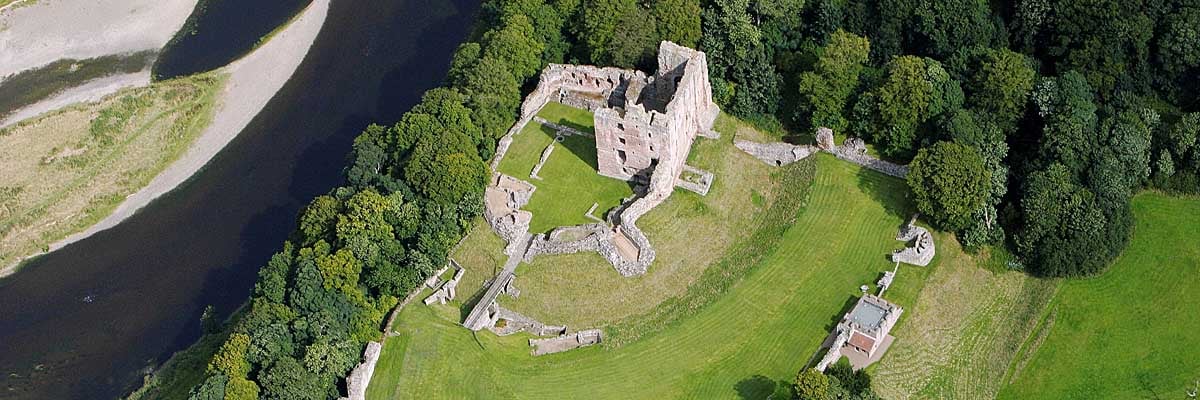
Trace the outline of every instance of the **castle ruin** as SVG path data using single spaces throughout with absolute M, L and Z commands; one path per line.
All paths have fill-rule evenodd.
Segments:
M 498 296 L 511 286 L 516 266 L 540 255 L 597 251 L 624 277 L 644 274 L 656 256 L 648 239 L 635 224 L 640 217 L 666 200 L 677 187 L 705 195 L 711 187 L 714 175 L 685 164 L 696 136 L 715 137 L 711 129 L 720 109 L 712 100 L 706 55 L 702 52 L 664 41 L 659 46 L 658 71 L 652 76 L 636 70 L 578 65 L 551 64 L 542 71 L 537 87 L 523 100 L 519 119 L 499 143 L 491 167 L 496 171 L 514 139 L 529 122 L 536 121 L 557 130 L 559 136 L 589 134 L 540 119 L 536 114 L 551 101 L 590 111 L 593 115 L 594 136 L 597 153 L 597 174 L 636 183 L 635 194 L 595 224 L 557 228 L 549 234 L 530 235 L 529 223 L 533 215 L 523 209 L 537 188 L 531 183 L 496 172 L 485 193 L 485 219 L 507 243 L 504 253 L 510 256 L 500 273 L 488 283 L 483 295 L 463 322 L 464 327 L 476 331 L 493 326 L 506 313 L 496 302 Z M 543 150 L 541 159 L 530 173 L 534 180 L 553 147 Z M 579 346 L 600 341 L 598 336 L 572 338 Z M 540 326 L 530 321 L 527 326 Z
M 658 70 L 653 76 L 631 69 L 578 65 L 551 64 L 541 73 L 537 87 L 524 100 L 519 121 L 500 142 L 492 167 L 497 168 L 512 139 L 548 103 L 553 101 L 593 112 L 598 174 L 643 185 L 637 194 L 610 215 L 611 230 L 601 235 L 599 250 L 622 275 L 629 276 L 645 273 L 655 255 L 649 241 L 636 225 L 638 218 L 666 200 L 677 186 L 703 194 L 707 193 L 713 178 L 711 174 L 686 165 L 687 156 L 697 136 L 711 137 L 711 129 L 720 109 L 712 100 L 706 55 L 702 52 L 665 41 L 659 45 Z M 505 239 L 524 237 L 517 233 L 530 217 L 509 205 L 488 212 L 488 220 Z M 570 243 L 558 243 L 544 235 L 537 235 L 530 247 L 535 255 L 545 248 L 572 248 L 591 249 L 597 246 L 574 246 Z M 496 193 L 496 204 L 509 203 L 513 196 Z M 689 178 L 681 179 L 686 170 Z

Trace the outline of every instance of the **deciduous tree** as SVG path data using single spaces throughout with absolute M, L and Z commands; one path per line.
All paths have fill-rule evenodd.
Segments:
M 814 70 L 802 73 L 799 78 L 800 104 L 796 118 L 801 125 L 809 125 L 813 127 L 828 127 L 838 132 L 843 131 L 846 127 L 846 120 L 843 114 L 850 96 L 858 83 L 859 75 L 869 58 L 870 46 L 866 39 L 838 29 L 830 38 L 815 66 Z
M 990 175 L 983 164 L 983 160 L 974 148 L 951 142 L 939 142 L 928 148 L 921 149 L 911 164 L 907 180 L 918 209 L 938 226 L 948 230 L 960 230 L 971 224 L 971 216 L 985 205 L 990 193 Z

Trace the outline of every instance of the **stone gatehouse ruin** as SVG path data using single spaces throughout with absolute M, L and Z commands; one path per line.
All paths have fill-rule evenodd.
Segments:
M 815 368 L 822 371 L 843 356 L 847 357 L 855 370 L 862 369 L 879 360 L 886 351 L 894 339 L 889 333 L 904 310 L 897 305 L 875 295 L 864 293 L 850 311 L 842 317 L 841 321 L 837 324 L 831 336 L 834 340 L 828 346 L 829 350 Z
M 650 241 L 635 224 L 639 218 L 666 200 L 677 187 L 706 195 L 715 177 L 710 173 L 685 164 L 696 136 L 712 138 L 718 135 L 710 130 L 720 110 L 712 99 L 706 54 L 664 40 L 659 47 L 657 71 L 653 76 L 634 70 L 606 67 L 552 64 L 542 71 L 537 86 L 523 101 L 519 120 L 500 141 L 491 165 L 495 172 L 515 138 L 528 123 L 535 121 L 556 131 L 560 139 L 570 135 L 595 136 L 597 174 L 634 183 L 634 195 L 626 199 L 602 219 L 592 215 L 595 205 L 586 214 L 597 223 L 556 228 L 548 234 L 529 232 L 532 214 L 524 208 L 537 189 L 537 185 L 496 171 L 486 191 L 484 217 L 493 229 L 507 243 L 504 253 L 509 257 L 503 268 L 487 285 L 479 301 L 462 323 L 470 330 L 495 329 L 498 321 L 505 320 L 504 333 L 523 330 L 537 334 L 552 331 L 560 337 L 532 342 L 536 354 L 549 353 L 597 343 L 602 339 L 598 331 L 566 332 L 566 328 L 542 324 L 500 307 L 495 301 L 512 286 L 517 265 L 541 255 L 596 251 L 625 277 L 644 274 L 656 256 Z M 536 114 L 551 101 L 590 111 L 593 116 L 594 135 L 541 119 Z M 553 149 L 548 146 L 529 176 L 539 183 L 538 173 Z

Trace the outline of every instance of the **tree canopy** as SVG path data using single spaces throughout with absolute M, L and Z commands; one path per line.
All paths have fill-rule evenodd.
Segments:
M 974 148 L 956 143 L 942 141 L 930 147 L 921 149 L 911 164 L 907 180 L 918 210 L 941 228 L 954 231 L 964 229 L 970 225 L 972 216 L 985 205 L 989 195 L 990 174 L 986 169 L 982 158 Z

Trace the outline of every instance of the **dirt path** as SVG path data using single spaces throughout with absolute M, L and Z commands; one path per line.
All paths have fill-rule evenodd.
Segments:
M 172 190 L 196 173 L 226 145 L 238 135 L 287 81 L 299 66 L 323 26 L 331 0 L 315 0 L 295 21 L 265 44 L 250 54 L 221 69 L 220 72 L 228 75 L 216 112 L 211 123 L 185 154 L 152 180 L 148 186 L 129 196 L 110 215 L 91 227 L 50 245 L 48 250 L 53 251 L 98 232 L 115 226 L 158 197 Z M 0 277 L 10 274 L 17 268 L 15 263 L 0 270 Z
M 0 10 L 0 53 L 0 79 L 21 71 L 45 65 L 63 58 L 83 59 L 162 48 L 182 26 L 196 5 L 198 0 L 39 0 L 32 4 Z

